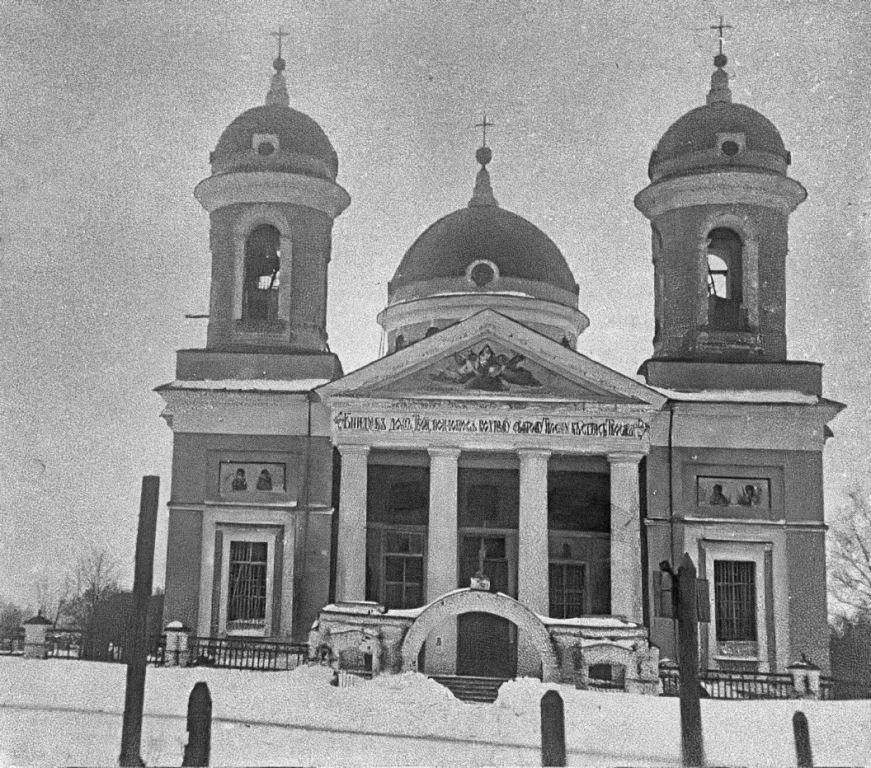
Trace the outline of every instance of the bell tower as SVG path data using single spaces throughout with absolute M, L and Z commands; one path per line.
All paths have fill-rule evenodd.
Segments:
M 279 50 L 265 104 L 245 111 L 225 129 L 210 157 L 212 174 L 196 187 L 195 197 L 210 214 L 210 241 L 212 256 L 211 287 L 207 350 L 264 350 L 319 354 L 327 353 L 326 313 L 328 268 L 333 221 L 351 203 L 347 192 L 335 182 L 339 166 L 336 153 L 322 128 L 308 116 L 290 107 L 284 72 L 286 64 Z
M 745 364 L 786 362 L 785 279 L 788 248 L 788 216 L 807 197 L 804 187 L 786 174 L 791 158 L 776 127 L 760 113 L 744 105 L 733 103 L 726 70 L 727 58 L 721 51 L 714 59 L 715 67 L 705 105 L 689 111 L 666 131 L 651 155 L 648 172 L 651 183 L 635 197 L 635 205 L 651 222 L 655 288 L 654 357 L 644 365 L 653 382 L 669 386 L 669 377 L 662 378 L 669 361 L 683 365 L 694 362 Z

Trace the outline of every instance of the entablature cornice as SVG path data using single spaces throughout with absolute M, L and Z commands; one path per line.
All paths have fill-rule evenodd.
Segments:
M 670 442 L 673 447 L 694 448 L 821 451 L 830 433 L 826 425 L 841 410 L 839 405 L 823 400 L 813 405 L 774 404 L 698 403 L 679 403 L 674 405 L 671 425 L 668 411 L 663 412 L 654 419 L 651 441 L 654 446 L 667 446 Z
M 250 392 L 203 390 L 181 390 L 163 389 L 159 392 L 168 405 L 161 414 L 175 433 L 308 436 L 329 437 L 329 409 L 320 402 L 310 403 L 306 394 L 281 392 Z
M 655 409 L 651 405 L 568 402 L 510 402 L 490 400 L 451 400 L 420 398 L 370 398 L 339 396 L 331 398 L 331 432 L 334 445 L 364 445 L 381 448 L 418 450 L 441 446 L 478 451 L 512 451 L 534 449 L 563 453 L 619 454 L 647 454 L 650 443 L 650 414 Z

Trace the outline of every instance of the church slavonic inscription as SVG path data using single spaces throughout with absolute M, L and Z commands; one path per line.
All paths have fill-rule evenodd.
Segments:
M 650 425 L 642 419 L 617 419 L 607 418 L 586 420 L 554 419 L 547 417 L 521 418 L 503 418 L 437 417 L 421 414 L 406 414 L 395 416 L 376 414 L 354 414 L 339 411 L 333 418 L 337 431 L 356 431 L 390 433 L 395 432 L 433 434 L 483 434 L 559 436 L 606 438 L 622 438 L 642 440 L 649 434 Z

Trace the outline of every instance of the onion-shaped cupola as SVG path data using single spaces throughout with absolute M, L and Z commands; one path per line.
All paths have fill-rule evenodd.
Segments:
M 333 220 L 351 203 L 347 192 L 337 184 L 338 157 L 327 135 L 313 119 L 290 106 L 280 45 L 265 103 L 242 113 L 223 131 L 210 158 L 212 174 L 195 188 L 195 196 L 211 216 L 212 284 L 207 344 L 209 348 L 267 348 L 275 350 L 328 353 L 326 328 L 327 270 L 330 257 Z
M 492 151 L 486 144 L 477 150 L 476 159 L 480 166 L 468 205 L 436 221 L 419 236 L 405 254 L 388 286 L 388 305 L 377 317 L 385 332 L 387 353 L 393 352 L 485 309 L 493 309 L 574 349 L 578 336 L 588 325 L 588 318 L 578 310 L 578 286 L 560 250 L 547 235 L 529 221 L 500 207 L 494 195 L 487 166 L 492 159 Z
M 776 127 L 755 109 L 733 102 L 726 67 L 727 59 L 721 50 L 715 57 L 711 85 L 705 104 L 687 112 L 669 127 L 652 153 L 648 168 L 651 183 L 635 197 L 635 206 L 651 221 L 655 288 L 654 359 L 744 361 L 773 361 L 786 359 L 785 282 L 789 214 L 807 197 L 803 185 L 786 175 L 791 158 Z

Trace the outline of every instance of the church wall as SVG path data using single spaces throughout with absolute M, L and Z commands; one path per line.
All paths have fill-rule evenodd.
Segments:
M 789 633 L 790 641 L 789 658 L 794 661 L 799 660 L 803 652 L 810 660 L 822 668 L 824 674 L 829 674 L 829 633 L 827 615 L 825 531 L 819 530 L 792 530 L 787 532 L 786 539 L 789 577 Z
M 201 503 L 204 499 L 220 500 L 219 475 L 221 461 L 256 461 L 286 463 L 287 493 L 274 501 L 303 501 L 299 498 L 303 490 L 307 445 L 310 439 L 311 451 L 309 462 L 309 503 L 328 507 L 331 501 L 332 453 L 329 438 L 300 436 L 199 434 L 175 433 L 172 500 L 177 503 Z
M 199 605 L 200 573 L 200 555 L 202 543 L 202 513 L 198 510 L 172 509 L 169 514 L 168 536 L 165 583 L 164 617 L 163 624 L 177 620 L 190 628 L 196 628 Z
M 308 513 L 300 512 L 297 516 L 298 533 L 297 538 L 298 547 L 296 555 L 299 566 L 294 572 L 296 599 L 294 605 L 293 642 L 307 642 L 309 629 L 316 619 L 321 608 L 329 602 L 331 537 L 333 513 L 319 511 Z
M 661 560 L 677 561 L 685 550 L 691 554 L 700 572 L 711 569 L 705 558 L 744 559 L 757 557 L 757 598 L 765 604 L 765 618 L 759 621 L 759 633 L 765 636 L 767 663 L 781 671 L 802 652 L 815 655 L 814 661 L 822 667 L 828 665 L 822 482 L 822 459 L 820 451 L 743 450 L 687 447 L 675 447 L 672 452 L 673 469 L 671 495 L 674 505 L 675 525 L 669 525 L 669 448 L 655 445 L 648 460 L 648 523 L 645 527 L 648 552 L 648 577 L 652 585 Z M 652 642 L 659 646 L 663 657 L 673 657 L 676 651 L 672 620 L 655 615 L 652 588 L 647 598 Z M 764 490 L 760 504 L 744 505 L 735 501 L 748 480 Z M 716 480 L 732 504 L 708 504 Z M 705 641 L 710 650 L 709 667 L 714 656 L 714 637 Z M 793 527 L 803 525 L 819 526 L 811 530 Z

